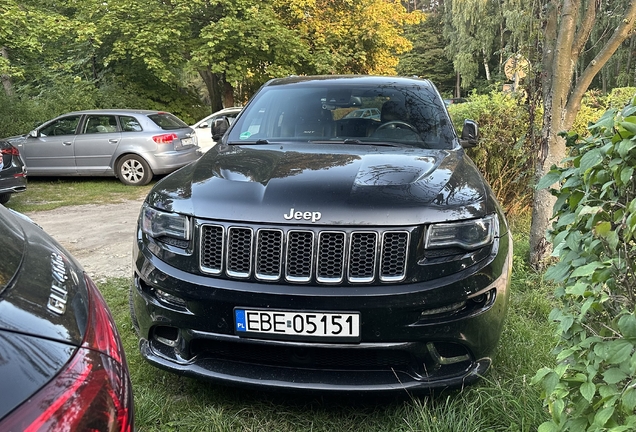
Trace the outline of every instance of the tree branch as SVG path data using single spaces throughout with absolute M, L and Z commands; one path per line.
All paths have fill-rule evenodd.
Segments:
M 601 69 L 615 52 L 623 41 L 625 40 L 634 29 L 634 25 L 636 20 L 636 0 L 632 0 L 622 19 L 621 23 L 615 30 L 611 37 L 605 45 L 592 61 L 588 64 L 574 88 L 569 98 L 566 107 L 566 112 L 571 113 L 577 113 L 580 107 L 582 98 L 594 78 Z M 563 125 L 570 128 L 574 119 L 574 115 Z
M 584 48 L 586 43 L 590 37 L 592 31 L 595 23 L 596 13 L 598 2 L 597 0 L 590 0 L 591 5 L 588 5 L 583 18 L 581 27 L 579 28 L 574 37 L 574 45 L 572 51 L 573 60 L 576 62 Z

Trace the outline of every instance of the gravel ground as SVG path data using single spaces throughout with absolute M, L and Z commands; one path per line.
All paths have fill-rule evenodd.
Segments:
M 26 214 L 71 253 L 79 261 L 90 276 L 95 280 L 113 277 L 132 277 L 132 261 L 131 254 L 134 235 L 137 219 L 143 199 L 136 201 L 128 201 L 120 203 L 99 205 L 93 204 L 64 207 L 48 211 L 30 212 Z

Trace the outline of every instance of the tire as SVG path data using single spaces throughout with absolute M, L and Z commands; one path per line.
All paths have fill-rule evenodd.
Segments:
M 11 196 L 11 193 L 2 193 L 4 194 L 0 194 L 0 204 L 6 204 L 9 200 Z
M 136 335 L 139 337 L 140 331 L 138 322 L 134 308 L 133 302 L 133 298 L 132 287 L 130 287 L 129 290 L 129 303 L 130 313 L 132 324 L 133 329 Z
M 124 155 L 119 161 L 117 165 L 117 175 L 120 181 L 126 185 L 141 186 L 148 184 L 152 178 L 153 174 L 147 162 L 142 158 L 136 155 Z

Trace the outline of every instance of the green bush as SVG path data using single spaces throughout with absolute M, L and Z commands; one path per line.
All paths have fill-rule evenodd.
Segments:
M 636 93 L 636 87 L 623 87 L 613 89 L 609 94 L 604 95 L 598 90 L 593 89 L 588 91 L 584 96 L 582 102 L 581 107 L 577 115 L 571 131 L 581 136 L 589 136 L 588 126 L 596 122 L 603 114 L 607 110 L 611 108 L 621 109 Z
M 461 132 L 464 119 L 473 119 L 479 124 L 481 137 L 479 145 L 466 151 L 487 179 L 499 201 L 509 214 L 522 214 L 530 208 L 532 200 L 532 187 L 534 172 L 532 163 L 533 147 L 532 143 L 527 137 L 530 130 L 530 116 L 528 106 L 509 94 L 498 92 L 493 92 L 487 95 L 472 95 L 467 103 L 451 105 L 449 111 L 456 129 Z
M 551 415 L 551 420 L 541 425 L 538 432 L 570 430 L 575 431 L 619 431 L 636 430 L 636 239 L 636 101 L 635 97 L 622 111 L 614 108 L 606 112 L 597 123 L 589 127 L 590 136 L 582 138 L 573 132 L 566 137 L 572 155 L 564 160 L 561 168 L 553 168 L 536 187 L 546 187 L 558 182 L 560 189 L 552 191 L 557 197 L 555 208 L 555 221 L 550 235 L 558 262 L 547 271 L 546 276 L 560 283 L 555 292 L 559 304 L 549 315 L 557 324 L 556 367 L 540 369 L 532 381 L 542 384 L 545 402 Z
M 161 82 L 103 81 L 99 87 L 92 83 L 81 80 L 61 80 L 51 82 L 37 87 L 31 86 L 20 87 L 16 89 L 17 96 L 7 97 L 4 92 L 0 91 L 0 138 L 27 133 L 36 126 L 59 115 L 75 110 L 119 108 L 146 109 L 162 110 L 172 112 L 190 125 L 211 112 L 203 105 L 195 94 L 184 89 L 175 88 Z

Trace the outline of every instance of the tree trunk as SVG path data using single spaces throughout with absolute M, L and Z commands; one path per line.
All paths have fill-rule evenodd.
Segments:
M 461 97 L 461 77 L 459 72 L 456 72 L 456 82 L 454 96 L 458 98 Z
M 588 5 L 587 9 L 583 8 L 585 17 L 579 21 L 578 12 L 582 2 L 575 0 L 551 0 L 546 7 L 546 21 L 544 27 L 543 68 L 542 82 L 544 106 L 542 137 L 539 147 L 536 168 L 537 179 L 546 174 L 553 165 L 559 165 L 566 154 L 565 141 L 557 135 L 561 131 L 570 129 L 579 110 L 583 96 L 593 79 L 627 37 L 633 29 L 636 18 L 636 0 L 631 1 L 624 13 L 622 21 L 596 56 L 585 68 L 573 89 L 572 85 L 573 69 L 579 58 L 590 35 L 595 18 L 595 5 Z M 542 269 L 551 250 L 551 246 L 546 239 L 546 232 L 550 223 L 556 198 L 546 190 L 536 190 L 534 196 L 530 242 L 530 262 L 535 268 Z M 576 29 L 579 22 L 580 28 Z
M 488 59 L 486 56 L 486 51 L 484 48 L 482 51 L 484 55 L 483 59 L 483 63 L 485 68 L 485 72 L 487 81 L 490 81 L 491 77 L 490 76 L 490 72 L 488 63 Z
M 630 78 L 632 66 L 633 51 L 635 47 L 635 43 L 636 39 L 633 35 L 630 38 L 628 53 L 628 56 L 626 62 L 626 66 L 625 70 L 627 75 L 625 80 L 624 83 L 625 86 L 629 86 L 631 81 L 632 81 Z
M 228 82 L 227 79 L 224 79 L 223 84 L 223 92 L 224 90 L 223 98 L 223 102 L 225 107 L 231 107 L 235 106 L 234 97 L 234 89 L 231 83 Z
M 568 10 L 568 15 L 562 14 L 559 29 L 559 10 L 553 0 L 548 6 L 547 20 L 544 31 L 545 35 L 545 43 L 542 62 L 545 72 L 542 82 L 544 108 L 542 133 L 537 160 L 535 177 L 537 181 L 547 173 L 553 165 L 559 164 L 565 155 L 565 147 L 558 134 L 563 125 L 563 112 L 567 99 L 567 93 L 570 87 L 572 78 L 572 62 L 568 46 L 571 50 L 576 20 L 576 11 Z M 535 268 L 540 269 L 544 267 L 546 259 L 551 251 L 551 246 L 545 236 L 552 216 L 553 208 L 556 199 L 546 188 L 534 191 L 531 229 L 530 234 L 530 261 Z M 571 2 L 565 1 L 572 8 Z
M 218 75 L 214 74 L 208 69 L 200 69 L 199 74 L 203 80 L 206 86 L 209 96 L 210 100 L 210 104 L 212 112 L 214 112 L 223 109 L 222 99 L 221 88 Z
M 0 74 L 0 82 L 1 80 L 5 92 L 7 96 L 14 96 L 14 91 L 11 79 L 8 74 Z M 0 56 L 8 60 L 8 49 L 4 46 L 0 46 Z

